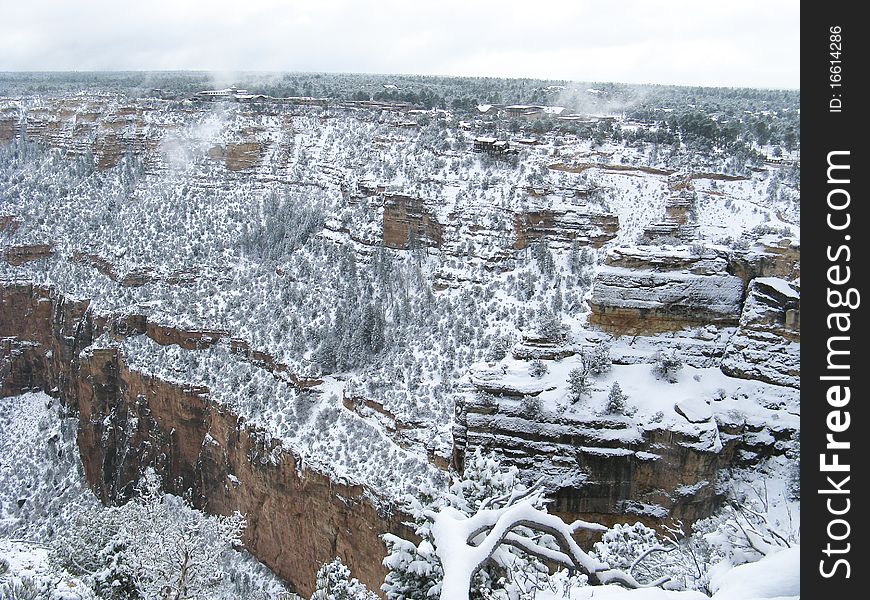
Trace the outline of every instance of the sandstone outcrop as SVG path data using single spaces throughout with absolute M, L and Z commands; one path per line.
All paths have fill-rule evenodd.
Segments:
M 789 238 L 764 238 L 747 250 L 735 252 L 730 259 L 729 272 L 741 278 L 747 287 L 752 279 L 759 277 L 775 277 L 793 280 L 800 278 L 800 242 Z
M 209 149 L 208 153 L 211 158 L 223 160 L 227 169 L 231 171 L 239 171 L 251 168 L 256 166 L 260 163 L 264 150 L 263 145 L 256 141 L 245 141 L 247 142 L 231 143 L 221 146 L 215 146 Z
M 727 345 L 722 364 L 723 371 L 731 376 L 754 379 L 794 387 L 800 387 L 800 290 L 786 280 L 770 277 L 760 277 L 752 280 L 742 314 L 738 330 Z
M 440 248 L 442 243 L 442 224 L 426 208 L 422 199 L 396 194 L 388 194 L 384 196 L 383 221 L 383 241 L 385 246 L 398 249 L 407 249 L 420 244 Z
M 559 246 L 568 246 L 575 241 L 582 245 L 590 245 L 597 248 L 616 237 L 619 228 L 618 217 L 614 214 L 589 212 L 577 207 L 566 208 L 557 210 L 538 210 L 514 214 L 514 228 L 516 239 L 513 248 L 519 250 L 524 249 L 534 242 L 543 241 Z
M 28 244 L 30 245 L 8 246 L 3 249 L 2 259 L 14 266 L 18 266 L 28 262 L 48 258 L 54 254 L 54 250 L 52 244 Z
M 608 524 L 641 520 L 651 525 L 660 525 L 670 519 L 683 520 L 684 526 L 709 515 L 722 500 L 722 493 L 715 484 L 720 471 L 738 462 L 749 447 L 755 459 L 779 452 L 773 441 L 790 439 L 794 428 L 770 426 L 764 430 L 765 444 L 755 443 L 760 436 L 757 424 L 720 422 L 701 398 L 687 399 L 674 406 L 676 420 L 686 411 L 692 416 L 676 427 L 673 421 L 638 423 L 636 419 L 620 415 L 591 415 L 583 417 L 540 410 L 529 413 L 529 403 L 519 400 L 515 394 L 488 394 L 484 387 L 475 384 L 482 393 L 465 397 L 457 404 L 452 463 L 460 470 L 468 453 L 479 447 L 500 452 L 505 462 L 517 466 L 529 480 L 544 476 L 555 489 L 551 509 L 569 520 L 582 518 Z M 706 406 L 706 413 L 697 407 Z
M 727 272 L 727 260 L 712 250 L 698 254 L 688 249 L 667 251 L 646 247 L 629 249 L 620 248 L 612 250 L 596 276 L 590 305 L 592 310 L 589 322 L 606 330 L 621 334 L 655 333 L 674 330 L 693 325 L 736 325 L 739 320 L 743 293 L 743 281 Z

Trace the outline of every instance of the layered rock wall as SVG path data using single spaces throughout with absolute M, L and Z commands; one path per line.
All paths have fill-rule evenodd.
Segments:
M 575 241 L 582 245 L 590 245 L 597 248 L 616 237 L 619 227 L 618 216 L 607 213 L 590 213 L 578 210 L 540 210 L 514 214 L 514 229 L 516 237 L 513 249 L 522 250 L 537 241 L 546 241 L 557 245 L 567 246 Z
M 750 283 L 748 296 L 742 311 L 739 328 L 727 345 L 721 369 L 728 375 L 800 388 L 800 291 L 784 279 L 769 277 L 757 277 Z
M 442 243 L 442 224 L 425 208 L 423 200 L 401 195 L 388 194 L 384 198 L 383 221 L 383 241 L 385 246 L 398 249 L 406 249 L 421 244 L 440 248 Z
M 461 470 L 467 453 L 479 448 L 499 451 L 506 463 L 514 465 L 527 477 L 534 479 L 544 476 L 555 489 L 551 510 L 569 520 L 581 518 L 607 524 L 640 520 L 654 526 L 679 519 L 687 526 L 696 520 L 710 515 L 723 499 L 716 483 L 721 470 L 740 462 L 749 450 L 754 460 L 780 452 L 772 441 L 789 439 L 794 432 L 787 427 L 770 427 L 762 436 L 746 422 L 728 423 L 710 415 L 675 427 L 670 423 L 638 425 L 633 418 L 616 415 L 592 416 L 580 419 L 545 411 L 528 414 L 528 404 L 508 397 L 480 394 L 461 399 L 457 408 L 452 462 Z M 763 437 L 765 443 L 755 443 Z
M 591 308 L 590 323 L 617 334 L 649 334 L 681 329 L 688 326 L 713 324 L 720 326 L 736 325 L 740 317 L 744 292 L 744 283 L 740 278 L 728 273 L 728 260 L 713 251 L 696 252 L 689 249 L 667 252 L 651 247 L 641 248 L 616 248 L 608 253 L 604 265 L 597 273 L 589 303 Z

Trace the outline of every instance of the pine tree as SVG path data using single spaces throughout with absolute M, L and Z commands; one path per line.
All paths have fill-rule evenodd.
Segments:
M 378 596 L 369 590 L 355 578 L 351 577 L 350 571 L 337 556 L 334 560 L 321 566 L 316 575 L 316 589 L 310 600 L 377 600 Z
M 529 368 L 529 372 L 530 376 L 536 378 L 540 378 L 548 372 L 548 367 L 541 359 L 535 359 L 531 361 Z
M 610 371 L 612 367 L 612 360 L 610 355 L 611 347 L 609 343 L 603 342 L 589 349 L 585 349 L 581 350 L 580 355 L 584 365 L 588 366 L 589 372 L 595 375 L 601 375 Z
M 589 369 L 585 364 L 581 364 L 581 366 L 573 369 L 569 372 L 568 382 L 568 397 L 572 403 L 576 403 L 584 396 L 589 396 L 593 388 L 589 379 Z
M 623 392 L 618 382 L 614 382 L 608 396 L 606 407 L 607 412 L 613 414 L 620 414 L 625 412 L 628 397 Z
M 546 339 L 557 340 L 561 339 L 564 335 L 564 328 L 561 321 L 553 312 L 544 307 L 539 314 L 537 325 L 538 335 Z
M 677 383 L 677 372 L 682 369 L 683 365 L 682 359 L 674 349 L 669 352 L 659 351 L 654 355 L 654 365 L 652 371 L 656 378 L 665 380 L 671 383 Z

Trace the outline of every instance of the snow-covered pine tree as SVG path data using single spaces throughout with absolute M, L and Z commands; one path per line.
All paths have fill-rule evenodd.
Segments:
M 561 340 L 565 334 L 565 329 L 560 318 L 547 308 L 541 308 L 537 322 L 537 332 L 540 337 L 552 340 Z
M 343 563 L 337 556 L 333 561 L 323 564 L 316 574 L 316 589 L 310 600 L 377 600 L 378 596 L 369 590 L 355 578 L 351 577 L 350 571 Z
M 591 383 L 589 380 L 589 369 L 584 363 L 581 366 L 573 369 L 569 372 L 568 381 L 568 398 L 573 403 L 577 403 L 582 397 L 590 394 L 592 389 Z
M 656 378 L 665 380 L 671 383 L 677 383 L 677 374 L 683 367 L 683 360 L 674 348 L 670 352 L 658 350 L 654 356 L 654 363 L 652 371 Z
M 625 412 L 626 404 L 628 398 L 621 388 L 618 382 L 614 382 L 609 393 L 606 406 L 606 412 L 613 414 L 621 414 Z
M 587 365 L 590 372 L 595 375 L 601 375 L 610 371 L 612 367 L 612 359 L 610 355 L 611 347 L 609 343 L 602 342 L 589 349 L 584 348 L 580 353 L 582 359 L 585 365 Z

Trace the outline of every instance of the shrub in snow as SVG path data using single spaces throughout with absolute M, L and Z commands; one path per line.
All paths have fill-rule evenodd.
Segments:
M 603 342 L 591 348 L 585 348 L 581 350 L 580 355 L 583 362 L 587 367 L 590 373 L 596 375 L 600 375 L 608 372 L 612 369 L 611 346 L 607 343 Z
M 622 391 L 618 382 L 614 382 L 609 393 L 606 406 L 606 412 L 613 414 L 623 414 L 626 410 L 626 403 L 628 399 L 627 395 Z
M 652 371 L 656 378 L 665 380 L 671 383 L 677 383 L 677 374 L 683 367 L 683 362 L 681 358 L 674 349 L 669 352 L 659 351 L 654 355 L 654 363 Z
M 521 403 L 523 415 L 524 417 L 533 419 L 539 417 L 542 412 L 542 404 L 540 398 L 537 396 L 523 396 Z
M 0 599 L 5 600 L 98 600 L 96 596 L 78 580 L 70 579 L 68 573 L 48 573 L 38 571 L 32 575 L 12 576 L 6 579 L 0 579 Z
M 638 522 L 633 525 L 624 524 L 617 524 L 606 531 L 601 540 L 593 545 L 593 553 L 595 557 L 614 568 L 629 570 L 633 568 L 641 556 L 648 557 L 643 569 L 648 576 L 652 576 L 654 571 L 659 572 L 654 578 L 661 577 L 660 568 L 661 560 L 657 557 L 652 557 L 653 549 L 659 548 L 669 551 L 651 528 Z
M 19 578 L 11 578 L 0 583 L 0 598 L 12 600 L 46 600 L 49 596 L 48 586 L 43 582 L 30 577 L 23 577 Z
M 332 562 L 324 564 L 316 573 L 316 588 L 311 600 L 377 600 L 378 596 L 369 590 L 355 578 L 351 577 L 350 571 L 343 563 L 337 556 Z
M 576 403 L 584 396 L 591 394 L 592 388 L 589 375 L 589 371 L 584 364 L 581 367 L 575 368 L 569 372 L 568 381 L 568 395 L 569 399 L 572 403 Z
M 726 503 L 721 511 L 706 519 L 696 522 L 695 528 L 714 549 L 720 555 L 734 565 L 757 561 L 764 556 L 795 545 L 799 544 L 799 530 L 790 522 L 778 522 L 770 516 L 770 501 L 765 484 L 730 490 Z
M 498 406 L 498 401 L 495 396 L 492 395 L 485 392 L 477 392 L 475 396 L 475 402 L 481 406 L 488 407 L 494 407 Z
M 708 568 L 719 558 L 701 535 L 686 537 L 680 527 L 665 527 L 665 535 L 661 536 L 648 527 L 638 522 L 633 525 L 625 524 L 616 524 L 603 535 L 601 540 L 593 546 L 593 556 L 614 568 L 623 569 L 640 582 L 654 582 L 668 576 L 670 587 L 701 590 L 708 593 L 709 577 Z
M 89 576 L 101 597 L 112 598 L 165 597 L 179 600 L 213 594 L 225 575 L 221 558 L 236 545 L 240 544 L 245 521 L 239 513 L 229 516 L 207 516 L 187 506 L 181 498 L 160 493 L 159 479 L 150 468 L 144 476 L 138 497 L 124 505 L 82 514 L 64 535 L 57 539 L 50 556 L 75 575 Z
M 531 360 L 529 367 L 529 372 L 530 376 L 535 378 L 539 378 L 546 374 L 549 370 L 546 364 L 542 360 L 538 359 Z

